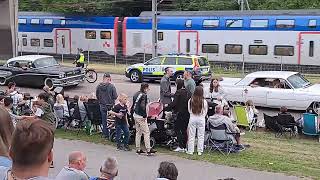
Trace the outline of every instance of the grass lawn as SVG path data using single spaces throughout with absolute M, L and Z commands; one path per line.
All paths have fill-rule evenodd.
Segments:
M 158 147 L 157 150 L 163 153 L 174 155 L 188 159 L 204 161 L 236 167 L 246 168 L 264 171 L 279 172 L 300 177 L 309 177 L 315 179 L 320 179 L 320 145 L 315 138 L 304 138 L 296 137 L 291 139 L 281 138 L 275 138 L 274 135 L 268 132 L 247 132 L 242 138 L 244 144 L 249 144 L 252 146 L 245 151 L 235 154 L 231 154 L 228 156 L 224 156 L 216 152 L 205 153 L 200 157 L 196 155 L 192 156 L 182 153 L 171 152 L 165 148 Z M 112 144 L 111 142 L 104 140 L 98 135 L 87 136 L 84 132 L 81 131 L 78 136 L 76 132 L 70 131 L 56 130 L 56 137 L 60 138 L 76 140 L 81 140 L 95 143 L 106 144 Z

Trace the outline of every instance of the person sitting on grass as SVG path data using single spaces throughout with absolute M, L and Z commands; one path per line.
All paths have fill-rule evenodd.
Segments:
M 46 93 L 40 93 L 38 96 L 38 100 L 33 103 L 34 105 L 35 115 L 40 118 L 40 119 L 45 121 L 49 123 L 53 129 L 54 131 L 56 128 L 56 119 L 51 107 L 51 105 L 47 103 L 48 99 L 48 97 Z
M 101 175 L 98 177 L 93 177 L 89 179 L 91 180 L 113 180 L 118 174 L 118 164 L 116 159 L 112 157 L 110 157 L 105 160 L 100 169 L 100 171 Z
M 117 149 L 120 150 L 131 151 L 131 150 L 128 144 L 129 140 L 129 126 L 127 116 L 128 111 L 127 102 L 127 95 L 123 94 L 120 94 L 118 98 L 119 102 L 119 103 L 114 106 L 113 110 L 109 111 L 110 114 L 114 116 L 115 116 L 116 132 Z M 123 131 L 124 135 L 123 146 L 121 146 L 121 131 Z
M 64 167 L 59 173 L 56 177 L 57 180 L 87 180 L 89 179 L 88 175 L 84 172 L 84 170 L 86 166 L 86 157 L 84 153 L 79 151 L 74 151 L 69 154 L 69 165 Z

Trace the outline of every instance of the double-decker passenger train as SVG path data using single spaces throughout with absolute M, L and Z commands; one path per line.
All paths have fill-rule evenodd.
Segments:
M 159 12 L 157 23 L 158 54 L 176 53 L 206 55 L 210 61 L 219 62 L 238 62 L 276 64 L 313 65 L 320 65 L 320 10 L 282 10 L 280 11 L 246 11 L 242 12 L 236 11 L 174 12 Z M 131 57 L 141 54 L 152 54 L 152 27 L 151 12 L 144 12 L 138 17 L 126 17 L 122 18 L 116 17 L 86 16 L 72 16 L 57 14 L 23 12 L 19 13 L 19 52 L 54 54 L 77 54 L 79 48 L 92 53 L 98 53 L 102 55 Z

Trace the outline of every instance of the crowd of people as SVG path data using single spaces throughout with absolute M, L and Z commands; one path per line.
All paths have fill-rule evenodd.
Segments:
M 53 151 L 54 131 L 59 125 L 59 120 L 54 110 L 58 107 L 62 108 L 64 117 L 70 117 L 72 113 L 65 98 L 69 98 L 61 92 L 57 93 L 45 86 L 42 93 L 33 99 L 27 94 L 20 94 L 14 82 L 10 82 L 5 93 L 1 98 L 0 117 L 0 165 L 8 168 L 0 168 L 0 178 L 14 180 L 27 179 L 33 177 L 40 177 L 36 179 L 46 179 L 48 175 L 48 168 L 53 165 Z M 192 71 L 185 71 L 182 79 L 176 79 L 176 91 L 172 93 L 171 84 L 171 78 L 173 74 L 173 69 L 169 67 L 165 69 L 165 74 L 160 82 L 160 101 L 164 107 L 164 111 L 171 111 L 174 118 L 174 130 L 178 140 L 178 147 L 173 151 L 184 152 L 191 155 L 195 152 L 195 143 L 197 138 L 197 153 L 200 157 L 204 151 L 205 131 L 208 124 L 214 127 L 224 124 L 235 146 L 240 150 L 246 149 L 241 143 L 240 130 L 237 126 L 228 106 L 223 88 L 219 83 L 219 78 L 212 78 L 209 89 L 204 88 L 200 83 L 198 87 L 192 77 Z M 104 138 L 109 139 L 110 133 L 107 121 L 107 117 L 112 114 L 115 118 L 117 150 L 131 151 L 129 144 L 129 135 L 130 119 L 133 118 L 135 129 L 135 149 L 137 154 L 153 155 L 157 152 L 150 146 L 150 130 L 148 124 L 148 93 L 150 89 L 148 83 L 141 83 L 140 90 L 133 95 L 131 103 L 128 96 L 123 93 L 118 93 L 109 73 L 105 73 L 102 82 L 97 86 L 95 95 L 87 96 L 76 96 L 72 98 L 77 102 L 81 120 L 85 121 L 87 117 L 85 103 L 94 98 L 99 105 L 101 115 L 102 133 Z M 89 177 L 84 171 L 86 164 L 86 155 L 82 152 L 76 151 L 69 154 L 69 164 L 57 175 L 57 179 L 90 179 L 94 180 L 103 179 L 112 179 L 118 175 L 118 164 L 116 159 L 112 157 L 107 158 L 100 167 L 100 177 Z M 174 164 L 169 162 L 162 162 L 158 171 L 159 179 L 164 178 L 171 180 L 177 179 L 178 171 Z M 256 121 L 258 112 L 252 101 L 248 100 L 245 105 L 249 121 Z M 208 108 L 215 103 L 213 115 L 208 116 Z M 141 139 L 143 135 L 145 150 L 141 146 Z M 284 106 L 280 112 L 287 113 Z

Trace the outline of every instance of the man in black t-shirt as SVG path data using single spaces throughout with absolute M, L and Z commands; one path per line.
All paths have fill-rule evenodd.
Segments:
M 116 133 L 117 149 L 120 150 L 131 151 L 128 145 L 129 137 L 129 126 L 127 116 L 128 108 L 126 104 L 127 104 L 127 96 L 124 94 L 120 94 L 118 98 L 119 102 L 119 103 L 115 105 L 112 111 L 109 111 L 110 114 L 114 116 L 115 116 L 116 129 Z M 124 136 L 123 143 L 124 146 L 121 146 L 121 131 L 123 131 Z

